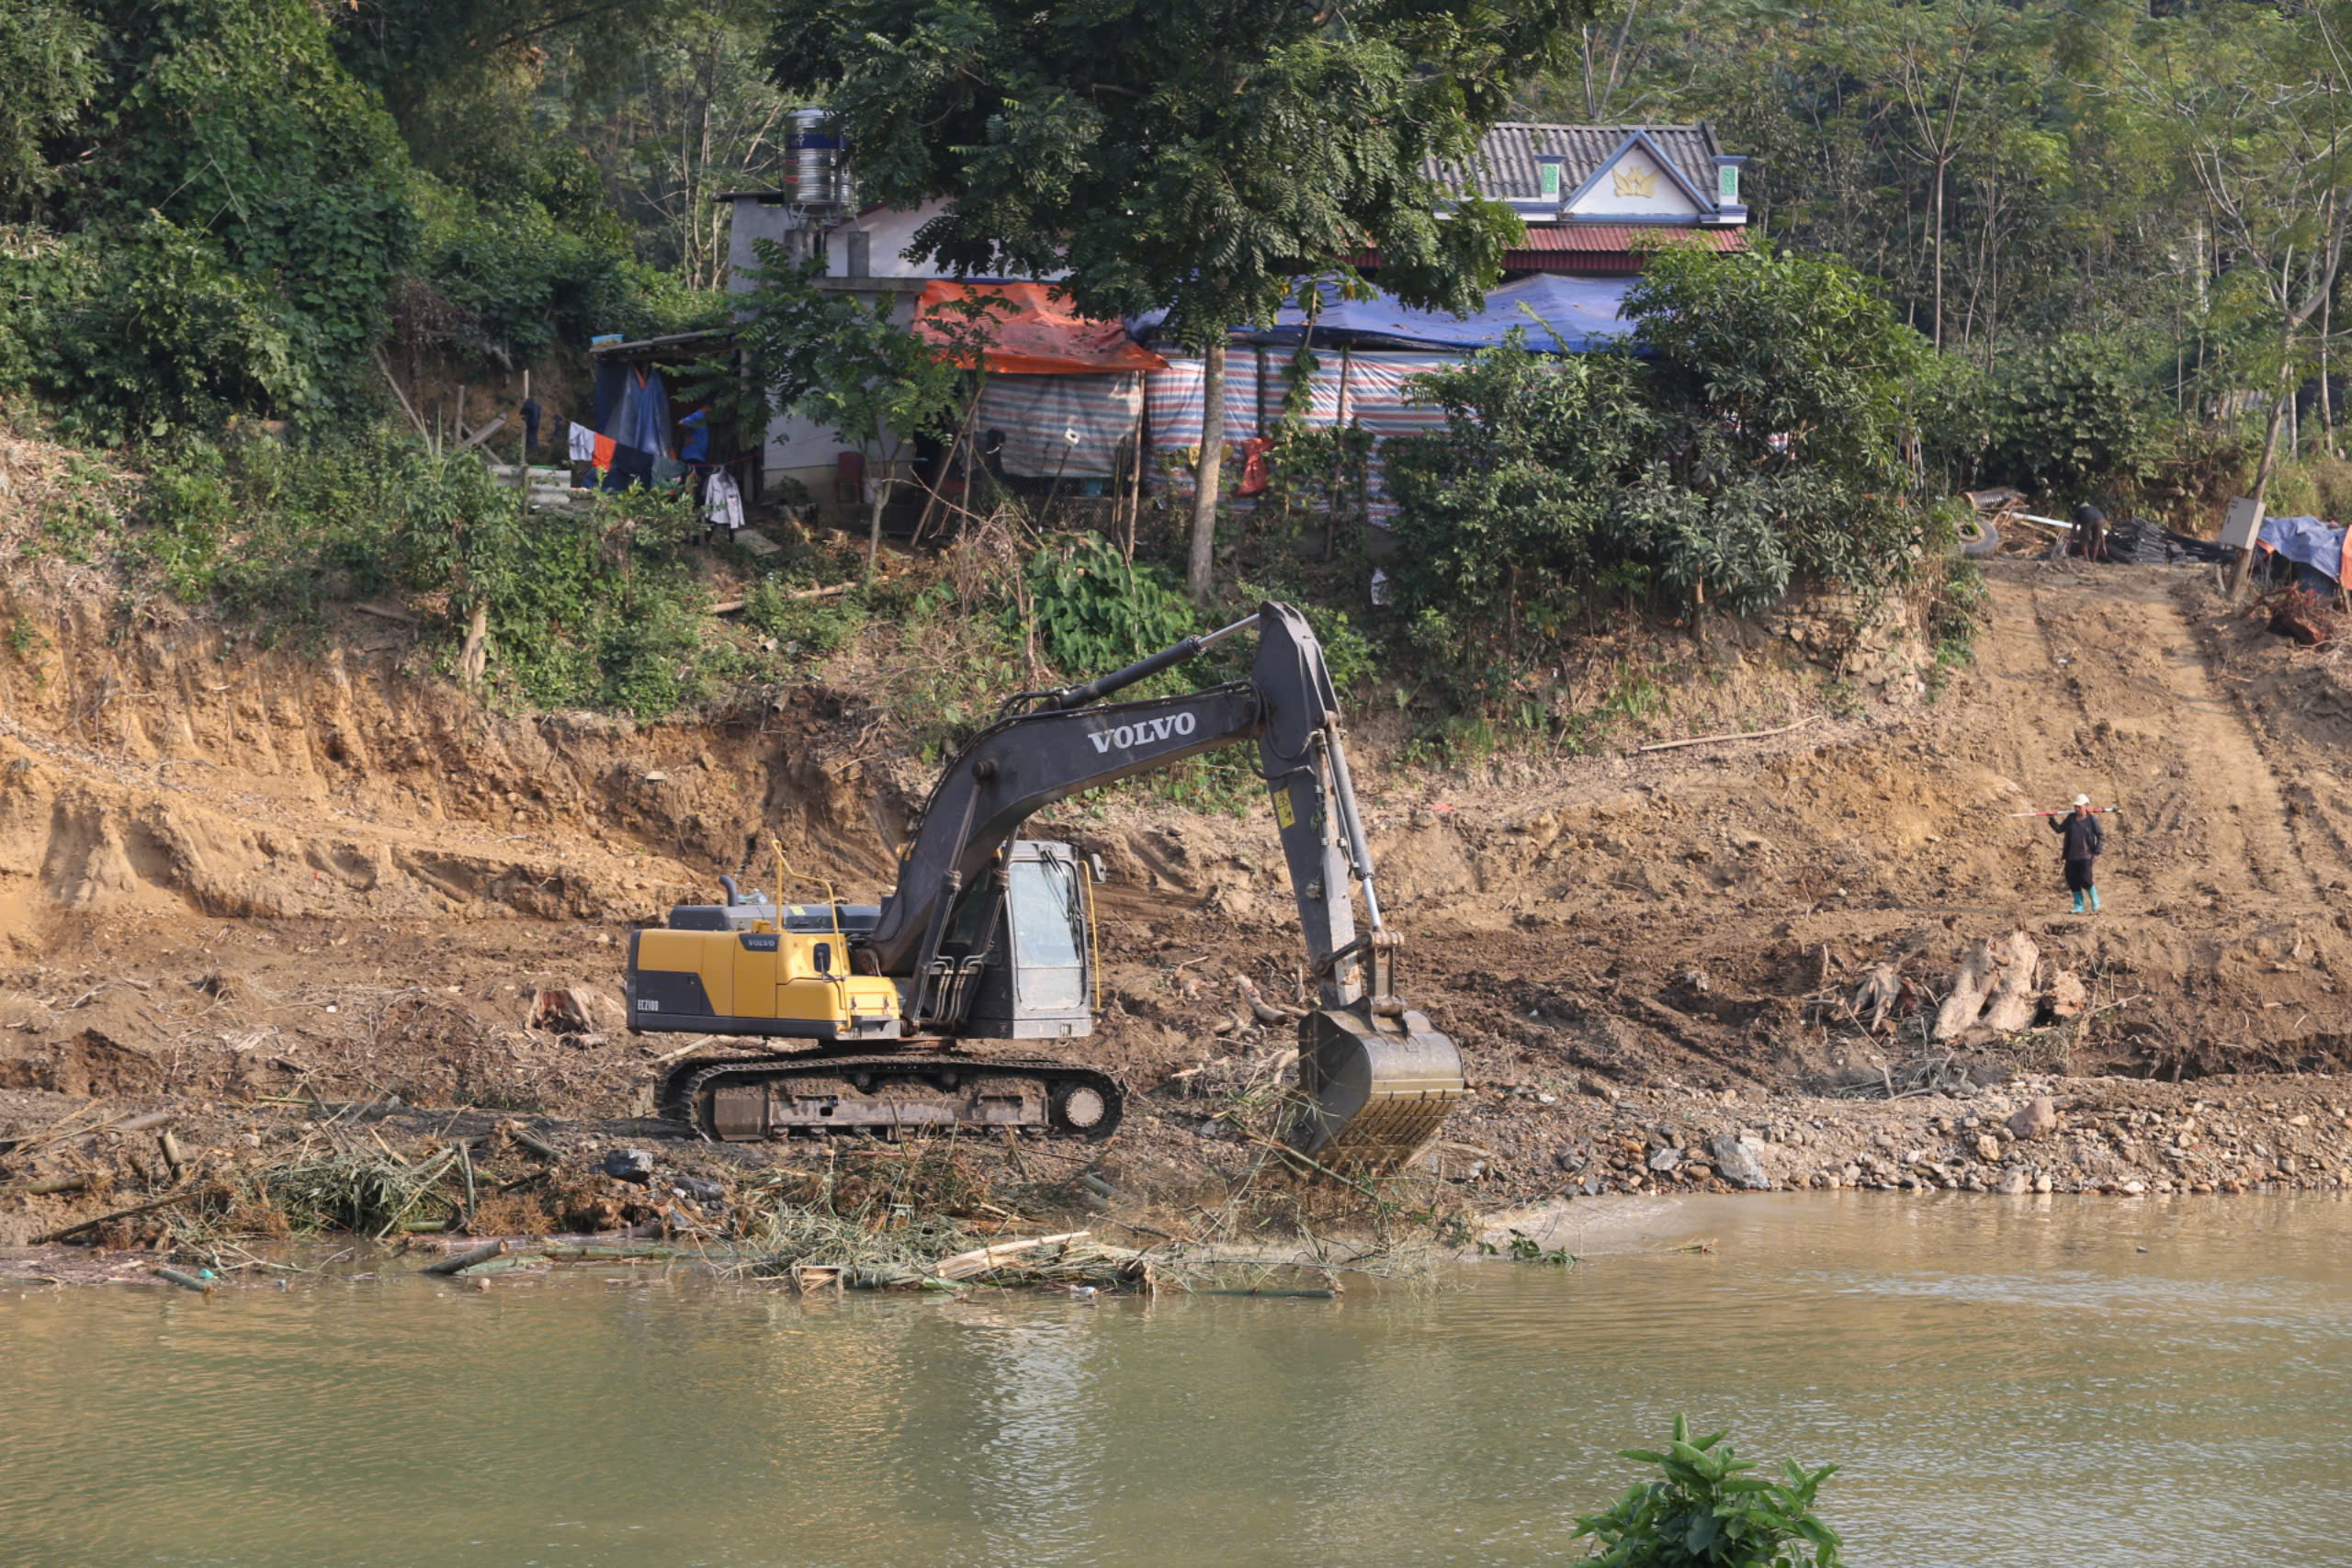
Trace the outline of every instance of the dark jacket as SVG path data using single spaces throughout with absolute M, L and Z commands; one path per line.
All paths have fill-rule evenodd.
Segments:
M 2103 831 L 2097 816 L 2085 812 L 2078 814 L 2070 811 L 2066 816 L 2052 818 L 2049 822 L 2052 830 L 2064 836 L 2063 858 L 2067 861 L 2086 861 L 2098 856 L 2103 851 Z

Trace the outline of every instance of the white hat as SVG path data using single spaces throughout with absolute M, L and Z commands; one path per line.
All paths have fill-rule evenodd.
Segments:
M 2087 795 L 2078 794 L 2074 799 L 2073 804 L 2076 807 L 2088 807 L 2091 803 L 2090 798 Z

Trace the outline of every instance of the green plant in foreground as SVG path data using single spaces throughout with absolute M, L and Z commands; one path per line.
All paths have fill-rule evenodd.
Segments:
M 1609 1510 L 1577 1519 L 1577 1537 L 1592 1536 L 1602 1549 L 1589 1561 L 1611 1568 L 1838 1568 L 1840 1540 L 1812 1510 L 1817 1488 L 1838 1468 L 1831 1464 L 1809 1472 L 1792 1461 L 1782 1462 L 1786 1482 L 1776 1483 L 1746 1473 L 1757 1468 L 1754 1462 L 1737 1460 L 1723 1433 L 1692 1440 L 1684 1416 L 1677 1415 L 1668 1451 L 1623 1450 L 1620 1457 L 1659 1467 L 1666 1478 L 1634 1485 Z

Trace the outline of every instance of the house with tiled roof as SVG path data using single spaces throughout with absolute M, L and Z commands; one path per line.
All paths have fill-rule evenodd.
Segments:
M 1456 196 L 1475 195 L 1510 205 L 1528 229 L 1524 246 L 1505 254 L 1506 275 L 1542 273 L 1600 276 L 1638 272 L 1643 246 L 1671 237 L 1721 250 L 1740 249 L 1747 243 L 1747 211 L 1740 197 L 1740 174 L 1747 158 L 1724 152 L 1711 125 L 1590 125 L 1503 121 L 1485 134 L 1475 157 L 1466 164 L 1430 160 L 1422 172 Z

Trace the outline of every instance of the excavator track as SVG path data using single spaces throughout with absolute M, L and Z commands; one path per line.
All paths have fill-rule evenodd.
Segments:
M 655 1100 L 660 1113 L 713 1140 L 741 1142 L 842 1133 L 889 1136 L 949 1130 L 1030 1129 L 1094 1141 L 1110 1136 L 1122 1118 L 1125 1094 L 1115 1079 L 1101 1072 L 1050 1060 L 982 1057 L 932 1052 L 849 1056 L 807 1052 L 683 1065 L 662 1082 Z

